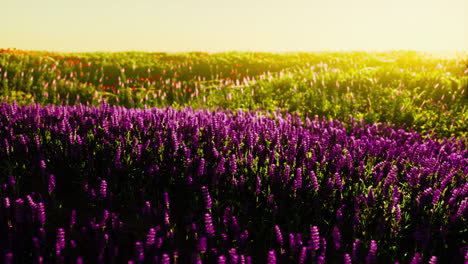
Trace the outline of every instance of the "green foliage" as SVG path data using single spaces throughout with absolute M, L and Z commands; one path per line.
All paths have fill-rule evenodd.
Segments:
M 337 119 L 348 121 L 353 118 L 370 122 L 388 122 L 414 129 L 424 134 L 434 134 L 440 137 L 466 137 L 468 133 L 468 78 L 466 74 L 467 60 L 464 54 L 450 58 L 423 53 L 399 51 L 375 53 L 351 52 L 284 53 L 280 54 L 247 52 L 209 53 L 196 52 L 184 53 L 151 53 L 133 52 L 111 53 L 72 53 L 26 52 L 18 50 L 0 50 L 0 101 L 16 101 L 21 104 L 39 103 L 43 105 L 53 104 L 64 105 L 81 103 L 92 105 L 99 105 L 106 102 L 127 107 L 171 107 L 219 108 L 253 110 L 274 110 L 279 109 L 297 113 L 301 116 L 324 116 L 328 119 Z

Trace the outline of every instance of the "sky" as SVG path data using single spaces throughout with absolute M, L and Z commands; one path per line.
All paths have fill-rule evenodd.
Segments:
M 301 51 L 341 51 L 358 50 L 371 51 L 394 50 L 449 51 L 468 51 L 468 1 L 462 0 L 271 0 L 77 0 L 0 0 L 0 48 L 15 48 L 29 50 L 43 50 L 69 52 L 90 51 L 164 51 L 168 52 L 201 51 L 213 52 L 228 51 L 257 51 L 278 52 Z

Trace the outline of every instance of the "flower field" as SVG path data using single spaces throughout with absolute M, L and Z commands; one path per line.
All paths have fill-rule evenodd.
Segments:
M 5 263 L 355 263 L 468 263 L 468 126 L 468 107 L 466 58 L 443 58 L 412 52 L 284 54 L 255 53 L 185 54 L 146 53 L 104 53 L 70 54 L 1 50 L 0 58 L 0 262 Z

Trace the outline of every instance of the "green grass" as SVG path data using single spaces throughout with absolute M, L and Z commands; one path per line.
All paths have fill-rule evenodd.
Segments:
M 178 107 L 243 109 L 256 110 L 280 110 L 296 113 L 300 116 L 323 116 L 328 119 L 338 119 L 346 122 L 352 119 L 364 120 L 368 122 L 389 122 L 427 134 L 442 137 L 466 137 L 468 133 L 468 76 L 466 72 L 468 61 L 466 54 L 460 54 L 451 58 L 422 53 L 403 51 L 372 53 L 361 52 L 273 53 L 234 52 L 209 54 L 200 52 L 182 53 L 150 53 L 134 52 L 112 53 L 73 53 L 25 52 L 18 50 L 0 50 L 0 101 L 16 101 L 20 104 L 66 105 L 80 103 L 90 105 L 99 105 L 106 102 L 127 107 Z

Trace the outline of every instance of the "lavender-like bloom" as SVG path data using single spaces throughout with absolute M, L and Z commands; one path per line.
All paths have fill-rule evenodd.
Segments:
M 441 193 L 442 192 L 438 189 L 434 191 L 432 202 L 433 206 L 436 206 L 440 198 Z
M 359 256 L 358 253 L 359 249 L 360 241 L 361 240 L 357 239 L 353 242 L 352 259 L 356 261 L 356 259 L 357 261 Z
M 24 200 L 20 198 L 16 200 L 14 204 L 14 213 L 15 221 L 18 223 L 23 223 L 24 221 L 24 216 L 25 218 L 24 211 Z
M 231 248 L 229 251 L 231 263 L 235 263 L 237 264 L 239 259 L 239 255 L 237 254 L 237 250 L 235 248 Z
M 70 221 L 70 227 L 73 227 L 75 225 L 76 221 L 76 210 L 72 210 L 71 212 Z
M 318 251 L 316 250 L 320 249 L 320 239 L 319 230 L 317 226 L 312 226 L 310 229 L 311 237 L 311 241 L 310 239 L 311 246 L 314 251 Z
M 164 264 L 170 264 L 170 258 L 168 254 L 164 253 L 162 256 L 162 258 L 161 263 Z
M 351 256 L 347 253 L 345 254 L 344 255 L 344 263 L 347 264 L 352 264 Z
M 400 205 L 398 204 L 396 205 L 395 206 L 395 220 L 398 224 L 401 220 L 401 212 Z
M 303 264 L 305 261 L 307 257 L 307 247 L 302 247 L 299 257 L 298 262 L 299 264 Z
M 144 261 L 144 253 L 143 246 L 141 242 L 135 242 L 135 254 L 138 261 L 140 262 Z
M 280 227 L 277 225 L 275 225 L 275 232 L 277 241 L 282 247 L 284 243 L 283 238 Z
M 460 205 L 457 211 L 456 216 L 459 218 L 463 217 L 463 216 L 465 213 L 467 209 L 468 203 L 468 198 L 465 198 L 460 204 Z
M 6 253 L 4 259 L 4 263 L 7 264 L 13 264 L 13 253 Z
M 371 239 L 369 252 L 366 258 L 366 262 L 367 264 L 371 264 L 376 263 L 377 245 L 376 241 Z
M 197 250 L 201 253 L 205 253 L 207 250 L 207 238 L 205 237 L 201 237 L 198 241 L 197 246 Z
M 100 184 L 100 188 L 99 193 L 101 197 L 106 198 L 107 196 L 107 182 L 104 180 L 102 180 Z
M 205 209 L 207 210 L 211 210 L 212 206 L 212 200 L 210 196 L 210 194 L 208 188 L 206 186 L 202 186 L 201 188 L 204 201 L 205 201 Z
M 318 255 L 317 262 L 319 264 L 325 264 L 326 262 L 325 257 L 321 255 L 319 257 Z
M 333 237 L 335 248 L 337 249 L 341 248 L 341 234 L 339 229 L 336 225 L 333 230 Z
M 52 174 L 49 175 L 48 184 L 48 193 L 51 194 L 54 190 L 56 186 L 55 179 L 54 175 Z
M 170 205 L 169 194 L 166 192 L 164 192 L 164 198 L 165 206 L 167 210 L 170 210 Z
M 237 168 L 236 155 L 232 154 L 230 159 L 229 162 L 230 171 L 232 175 L 236 175 L 237 173 Z
M 150 228 L 147 234 L 146 241 L 146 246 L 151 246 L 155 244 L 156 234 L 156 229 L 154 228 Z
M 436 256 L 432 256 L 429 261 L 429 264 L 437 264 L 437 262 L 438 258 Z
M 290 178 L 290 166 L 288 165 L 286 165 L 284 171 L 283 178 L 286 183 L 289 182 Z
M 341 191 L 343 191 L 343 185 L 342 181 L 341 176 L 337 171 L 334 175 L 334 182 L 336 187 Z
M 40 160 L 40 168 L 42 173 L 44 173 L 46 169 L 46 162 L 44 160 Z
M 274 250 L 270 250 L 268 253 L 267 263 L 270 264 L 276 264 L 277 262 L 276 255 Z
M 56 247 L 56 254 L 59 255 L 61 254 L 61 252 L 65 247 L 65 230 L 63 228 L 59 228 L 57 232 Z
M 312 189 L 315 191 L 318 191 L 319 190 L 319 186 L 317 178 L 314 171 L 310 171 L 310 180 L 312 185 Z
M 198 177 L 202 177 L 205 173 L 205 160 L 206 159 L 202 158 L 201 157 L 198 169 Z
M 295 238 L 293 233 L 289 233 L 289 246 L 290 250 L 292 253 L 293 254 L 295 253 L 296 249 Z
M 326 248 L 327 243 L 325 237 L 322 237 L 321 239 L 322 249 L 321 256 L 325 257 L 327 246 Z
M 220 255 L 218 258 L 218 264 L 226 264 L 226 257 L 224 255 Z
M 212 220 L 211 214 L 207 213 L 205 213 L 205 226 L 206 232 L 209 237 L 213 237 L 215 236 L 215 232 Z
M 296 191 L 301 188 L 302 188 L 302 170 L 301 168 L 297 168 L 296 171 L 296 176 L 295 178 L 293 187 L 295 191 Z

